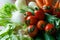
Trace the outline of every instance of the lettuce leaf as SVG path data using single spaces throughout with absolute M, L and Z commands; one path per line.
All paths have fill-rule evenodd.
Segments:
M 4 30 L 0 31 L 0 40 L 22 40 L 20 39 L 25 40 L 31 40 L 31 38 L 29 37 L 27 38 L 26 36 L 25 38 L 23 34 L 21 38 L 20 34 L 18 34 L 18 30 L 20 30 L 22 28 L 19 28 L 21 26 L 14 23 L 12 23 L 11 24 L 10 19 L 12 15 L 11 12 L 17 10 L 14 4 L 12 4 L 8 3 L 4 5 L 0 10 L 0 26 L 4 26 L 6 28 Z M 26 29 L 27 25 L 25 24 L 21 24 L 22 27 L 23 25 L 22 29 L 23 29 Z M 28 11 L 29 9 L 30 12 L 29 8 L 25 7 L 28 8 L 25 10 Z M 26 12 L 24 10 L 21 12 Z M 18 26 L 18 29 L 17 27 Z M 17 28 L 17 31 L 16 29 Z M 27 9 L 28 9 L 28 10 L 27 10 Z
M 12 14 L 10 13 L 15 10 L 16 10 L 16 8 L 14 4 L 8 3 L 4 5 L 0 10 L 0 26 L 4 26 L 9 23 L 10 23 L 10 18 Z

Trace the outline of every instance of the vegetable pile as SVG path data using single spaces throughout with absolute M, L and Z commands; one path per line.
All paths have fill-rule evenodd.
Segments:
M 27 31 L 30 37 L 32 37 L 33 38 L 33 40 L 60 40 L 59 38 L 60 38 L 60 36 L 57 36 L 60 35 L 60 34 L 59 34 L 60 32 L 59 31 L 60 30 L 60 17 L 59 16 L 60 16 L 60 3 L 59 0 L 55 3 L 55 5 L 52 5 L 52 0 L 35 0 L 36 2 L 31 2 L 28 5 L 30 8 L 32 8 L 34 11 L 33 12 L 28 11 L 25 13 L 25 22 L 27 24 L 28 27 L 27 27 Z M 58 35 L 57 35 L 58 34 Z
M 0 26 L 3 26 L 1 27 L 0 28 L 0 40 L 60 40 L 60 4 L 59 0 L 56 0 L 58 1 L 54 4 L 56 5 L 52 5 L 52 2 L 54 1 L 50 0 L 35 0 L 35 2 L 29 2 L 28 5 L 27 5 L 25 0 L 16 0 L 15 4 L 8 3 L 3 6 L 0 10 Z

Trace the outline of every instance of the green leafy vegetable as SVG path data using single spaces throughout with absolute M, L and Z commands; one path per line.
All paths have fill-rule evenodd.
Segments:
M 16 35 L 12 34 L 13 35 L 10 35 L 11 40 L 18 40 L 18 37 Z
M 9 31 L 9 27 L 6 27 L 6 29 L 1 31 L 0 32 L 0 36 L 4 34 Z
M 22 34 L 22 32 L 19 31 L 20 29 L 19 28 L 16 30 L 17 27 L 16 24 L 13 23 L 10 23 L 6 25 L 6 28 L 4 30 L 0 31 L 0 38 L 1 40 L 31 40 L 31 38 L 28 36 L 24 34 Z M 21 30 L 25 29 L 27 25 L 26 24 L 23 24 L 23 27 Z M 18 27 L 20 27 L 19 25 Z M 16 31 L 15 30 L 16 30 Z M 20 33 L 19 32 L 20 32 Z M 25 36 L 24 36 L 25 35 Z
M 60 31 L 59 29 L 56 33 L 56 39 L 59 40 L 60 40 Z
M 10 35 L 5 35 L 5 36 L 1 38 L 1 40 L 5 40 L 10 37 L 8 36 Z
M 55 27 L 58 31 L 60 28 L 60 19 L 58 18 L 56 18 L 56 17 L 46 13 L 45 16 L 45 20 L 50 23 L 54 24 Z
M 14 4 L 13 4 L 8 3 L 4 5 L 0 10 L 0 25 L 3 25 L 4 26 L 8 23 L 10 23 L 11 12 L 15 10 L 16 10 L 16 8 Z
M 19 30 L 25 30 L 27 26 L 26 24 L 15 24 L 15 23 L 10 22 L 11 16 L 12 16 L 11 12 L 15 11 L 15 10 L 17 10 L 14 4 L 10 4 L 10 3 L 5 4 L 0 10 L 0 26 L 4 26 L 4 30 L 2 30 L 0 31 L 0 40 L 21 40 L 22 39 L 22 40 L 31 40 L 31 38 L 27 36 L 22 35 L 20 36 L 21 33 L 19 35 L 18 32 Z M 22 13 L 25 13 L 26 11 L 30 11 L 33 12 L 33 10 L 27 7 L 26 8 L 24 7 L 25 9 L 20 10 Z M 22 28 L 20 28 L 20 25 L 22 26 Z M 18 28 L 17 28 L 18 27 Z M 16 30 L 17 29 L 17 30 Z
M 34 9 L 31 8 L 27 6 L 25 7 L 24 5 L 24 9 L 20 9 L 20 12 L 23 13 L 27 12 L 28 11 L 34 13 Z
M 46 33 L 44 34 L 45 40 L 55 40 L 55 38 L 50 34 Z

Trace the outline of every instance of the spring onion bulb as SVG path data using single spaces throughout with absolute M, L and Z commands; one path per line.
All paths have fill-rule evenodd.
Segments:
M 38 9 L 38 7 L 35 2 L 29 2 L 28 6 L 33 9 Z
M 12 12 L 11 22 L 16 23 L 24 23 L 24 14 L 22 13 L 19 12 L 21 11 L 14 11 L 16 12 Z
M 24 8 L 26 5 L 26 1 L 24 0 L 16 0 L 15 4 L 17 9 L 19 10 Z

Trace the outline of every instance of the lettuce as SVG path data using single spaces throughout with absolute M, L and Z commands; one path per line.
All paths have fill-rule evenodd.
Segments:
M 9 23 L 10 23 L 10 18 L 12 14 L 10 13 L 15 10 L 16 10 L 16 8 L 14 4 L 12 4 L 8 3 L 4 5 L 0 10 L 0 26 L 4 26 Z
M 18 24 L 12 23 L 10 19 L 11 19 L 12 16 L 12 14 L 11 14 L 13 11 L 17 10 L 14 4 L 10 4 L 10 3 L 5 4 L 0 10 L 0 26 L 4 26 L 4 30 L 2 30 L 0 31 L 0 40 L 21 40 L 22 39 L 22 40 L 31 40 L 31 38 L 30 37 L 25 37 L 24 35 L 20 36 L 21 33 L 19 35 L 18 32 L 19 30 L 23 30 L 26 29 L 27 26 L 26 24 L 21 24 L 21 26 L 23 26 L 22 28 L 20 28 L 20 24 L 18 25 Z M 27 8 L 26 11 L 28 11 L 29 10 L 29 11 L 32 11 L 32 10 L 29 10 L 29 8 L 26 7 Z M 25 10 L 21 10 L 22 13 L 24 13 L 25 12 Z M 28 10 L 27 9 L 28 9 Z
M 18 29 L 17 31 L 15 28 L 18 28 L 15 26 L 15 24 L 7 24 L 4 30 L 0 31 L 0 40 L 31 40 L 31 38 L 28 35 L 26 35 L 21 32 L 22 31 L 22 29 Z M 23 29 L 25 29 L 26 25 L 24 24 L 25 27 Z M 21 31 L 18 31 L 21 30 Z M 5 31 L 4 31 L 5 30 Z

